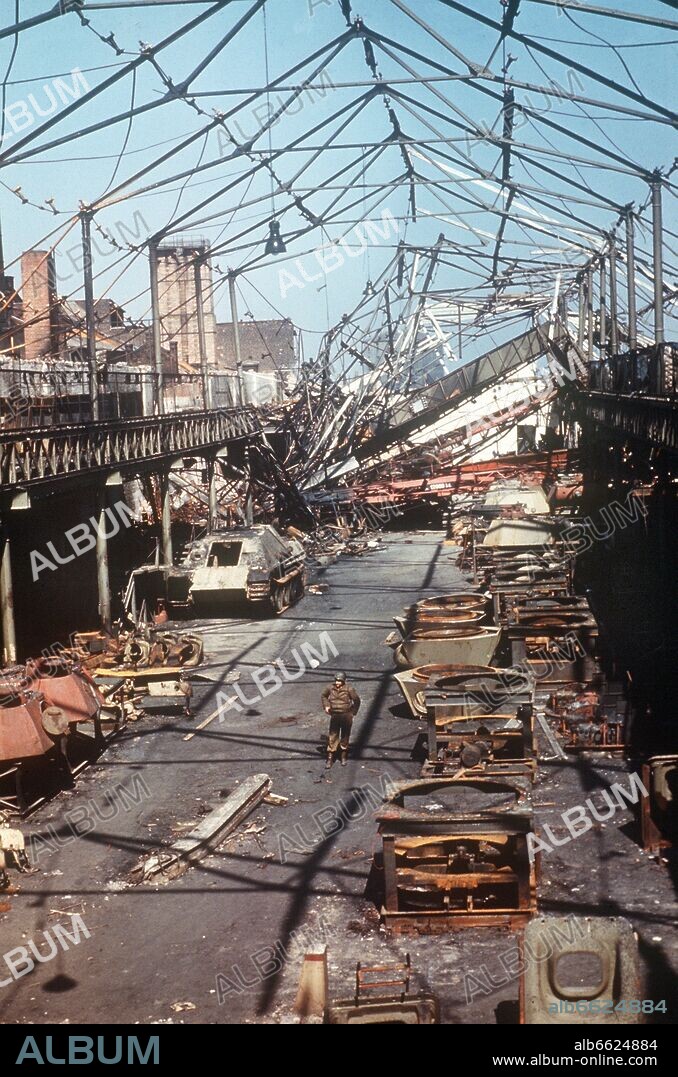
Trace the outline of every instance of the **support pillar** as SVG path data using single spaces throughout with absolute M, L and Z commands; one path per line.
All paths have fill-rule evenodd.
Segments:
M 91 225 L 92 215 L 90 211 L 83 210 L 80 214 L 82 238 L 85 304 L 85 313 L 87 348 L 87 356 L 90 384 L 90 399 L 93 421 L 99 421 L 100 415 L 97 366 L 96 359 L 96 334 L 92 255 L 91 234 Z
M 462 325 L 461 304 L 458 304 L 458 351 L 459 362 L 461 363 L 463 356 L 463 348 Z
M 628 342 L 629 350 L 635 351 L 637 347 L 637 319 L 636 296 L 635 249 L 634 218 L 632 207 L 628 206 L 625 216 L 627 265 L 627 285 L 628 323 Z
M 229 284 L 229 292 L 232 324 L 233 328 L 234 350 L 236 364 L 237 380 L 237 401 L 239 406 L 242 406 L 244 402 L 244 397 L 242 381 L 242 365 L 238 314 L 236 288 L 235 282 L 237 275 L 233 272 L 229 272 L 228 276 Z
M 584 277 L 583 274 L 579 277 L 578 284 L 578 345 L 580 350 L 583 350 L 585 327 L 585 292 Z
M 11 665 L 17 662 L 17 652 L 11 560 L 11 549 L 9 536 L 6 531 L 3 536 L 2 551 L 0 566 L 0 599 L 2 623 L 3 645 L 3 661 L 5 665 Z
M 219 511 L 216 482 L 217 472 L 217 462 L 212 458 L 207 461 L 207 467 L 209 486 L 208 531 L 217 530 L 219 523 Z
M 212 406 L 209 376 L 205 329 L 202 280 L 202 260 L 196 256 L 194 263 L 194 278 L 199 346 L 199 352 L 203 401 L 204 410 L 210 410 Z
M 653 175 L 653 180 L 651 185 L 652 193 L 653 221 L 653 249 L 654 295 L 655 343 L 664 343 L 665 337 L 663 298 L 663 287 L 664 281 L 663 262 L 662 178 L 661 174 L 657 169 Z
M 607 357 L 607 329 L 606 306 L 606 296 L 607 286 L 605 257 L 603 256 L 600 262 L 600 281 L 599 285 L 600 293 L 600 323 L 599 327 L 600 339 L 600 359 L 604 361 Z
M 254 520 L 253 509 L 253 502 L 251 490 L 252 481 L 251 476 L 250 447 L 248 442 L 244 449 L 244 468 L 247 484 L 245 507 L 245 522 L 248 527 L 253 525 Z
M 173 549 L 172 542 L 171 519 L 170 481 L 169 470 L 161 474 L 160 481 L 162 501 L 161 516 L 162 540 L 162 558 L 163 564 L 170 566 L 173 564 Z
M 162 359 L 161 330 L 159 308 L 158 271 L 158 248 L 155 242 L 149 241 L 148 247 L 149 259 L 152 337 L 152 358 L 155 382 L 155 410 L 158 415 L 164 414 L 164 375 Z
M 392 358 L 395 353 L 395 347 L 394 332 L 391 309 L 390 296 L 390 291 L 388 285 L 387 285 L 384 291 L 385 308 L 387 320 L 387 324 L 389 344 L 389 358 Z M 299 338 L 303 341 L 303 338 Z
M 609 268 L 610 284 L 610 331 L 611 351 L 612 355 L 617 355 L 619 351 L 618 318 L 617 279 L 617 260 L 616 241 L 613 235 L 610 238 Z
M 587 305 L 587 358 L 590 363 L 593 357 L 594 308 L 593 305 L 593 266 L 589 265 L 587 269 L 587 278 L 586 291 L 587 297 L 586 301 Z
M 98 490 L 96 549 L 97 580 L 98 586 L 98 607 L 101 626 L 108 633 L 111 629 L 111 596 L 106 532 L 107 522 L 106 514 L 107 504 L 106 486 Z

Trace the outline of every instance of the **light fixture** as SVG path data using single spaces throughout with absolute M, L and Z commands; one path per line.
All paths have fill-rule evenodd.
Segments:
M 399 245 L 398 265 L 397 272 L 397 283 L 398 289 L 402 289 L 404 281 L 405 269 L 405 255 L 401 242 Z
M 278 255 L 286 253 L 287 249 L 283 239 L 280 233 L 280 223 L 273 219 L 269 224 L 269 236 L 266 244 L 265 253 L 268 255 Z
M 367 298 L 373 297 L 376 293 L 374 286 L 371 280 L 368 280 L 365 287 L 363 295 Z

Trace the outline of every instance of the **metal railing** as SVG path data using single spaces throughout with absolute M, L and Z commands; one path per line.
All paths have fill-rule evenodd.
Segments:
M 624 395 L 634 395 L 661 398 L 674 398 L 678 393 L 678 347 L 671 343 L 664 343 L 589 364 L 589 387 L 592 391 Z
M 16 360 L 10 365 L 0 366 L 0 430 L 5 431 L 88 423 L 93 421 L 89 371 L 76 364 L 60 364 L 59 368 L 37 363 L 24 363 Z M 99 418 L 105 420 L 121 420 L 153 415 L 158 380 L 152 371 L 125 367 L 100 372 L 98 376 Z M 226 409 L 244 406 L 262 407 L 282 400 L 281 380 L 274 374 L 243 371 L 240 377 L 234 372 L 210 373 L 209 381 L 212 409 Z M 201 375 L 194 373 L 165 376 L 163 384 L 164 414 L 205 409 L 204 393 Z
M 63 364 L 57 368 L 45 364 L 16 362 L 0 367 L 0 419 L 3 431 L 10 428 L 41 427 L 91 421 L 92 413 L 89 371 L 76 364 Z M 98 379 L 98 392 L 101 418 L 119 419 L 150 414 L 153 409 L 154 378 L 150 372 L 125 368 L 102 372 Z
M 67 426 L 8 431 L 0 434 L 0 486 L 8 488 L 58 480 L 79 474 L 122 468 L 131 464 L 161 465 L 173 457 L 185 453 L 213 452 L 230 441 L 257 434 L 260 429 L 256 411 L 250 408 L 241 408 L 233 410 L 191 411 L 167 415 L 83 423 Z

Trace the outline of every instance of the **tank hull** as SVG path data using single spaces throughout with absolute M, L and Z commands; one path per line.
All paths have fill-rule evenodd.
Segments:
M 480 628 L 476 630 L 460 630 L 458 635 L 451 632 L 445 636 L 435 636 L 428 638 L 410 638 L 401 642 L 396 649 L 396 660 L 399 667 L 405 669 L 430 664 L 457 665 L 491 665 L 491 660 L 498 646 L 501 634 L 501 628 Z
M 301 598 L 305 589 L 305 549 L 297 539 L 281 535 L 270 525 L 257 525 L 253 527 L 209 533 L 205 538 L 189 545 L 180 565 L 140 569 L 134 573 L 128 590 L 127 611 L 135 622 L 142 619 L 144 608 L 148 619 L 166 613 L 172 617 L 214 617 L 255 609 L 265 613 L 279 614 Z

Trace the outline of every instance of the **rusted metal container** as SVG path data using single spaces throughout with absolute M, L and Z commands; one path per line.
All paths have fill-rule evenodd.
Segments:
M 33 690 L 43 695 L 46 706 L 58 708 L 64 712 L 70 725 L 92 722 L 97 718 L 104 700 L 94 682 L 79 667 L 75 666 L 66 659 L 56 658 L 41 658 L 28 663 L 27 672 L 32 682 Z
M 0 762 L 14 762 L 44 756 L 53 751 L 54 743 L 43 727 L 41 697 L 35 693 L 19 694 L 9 694 L 0 687 Z

